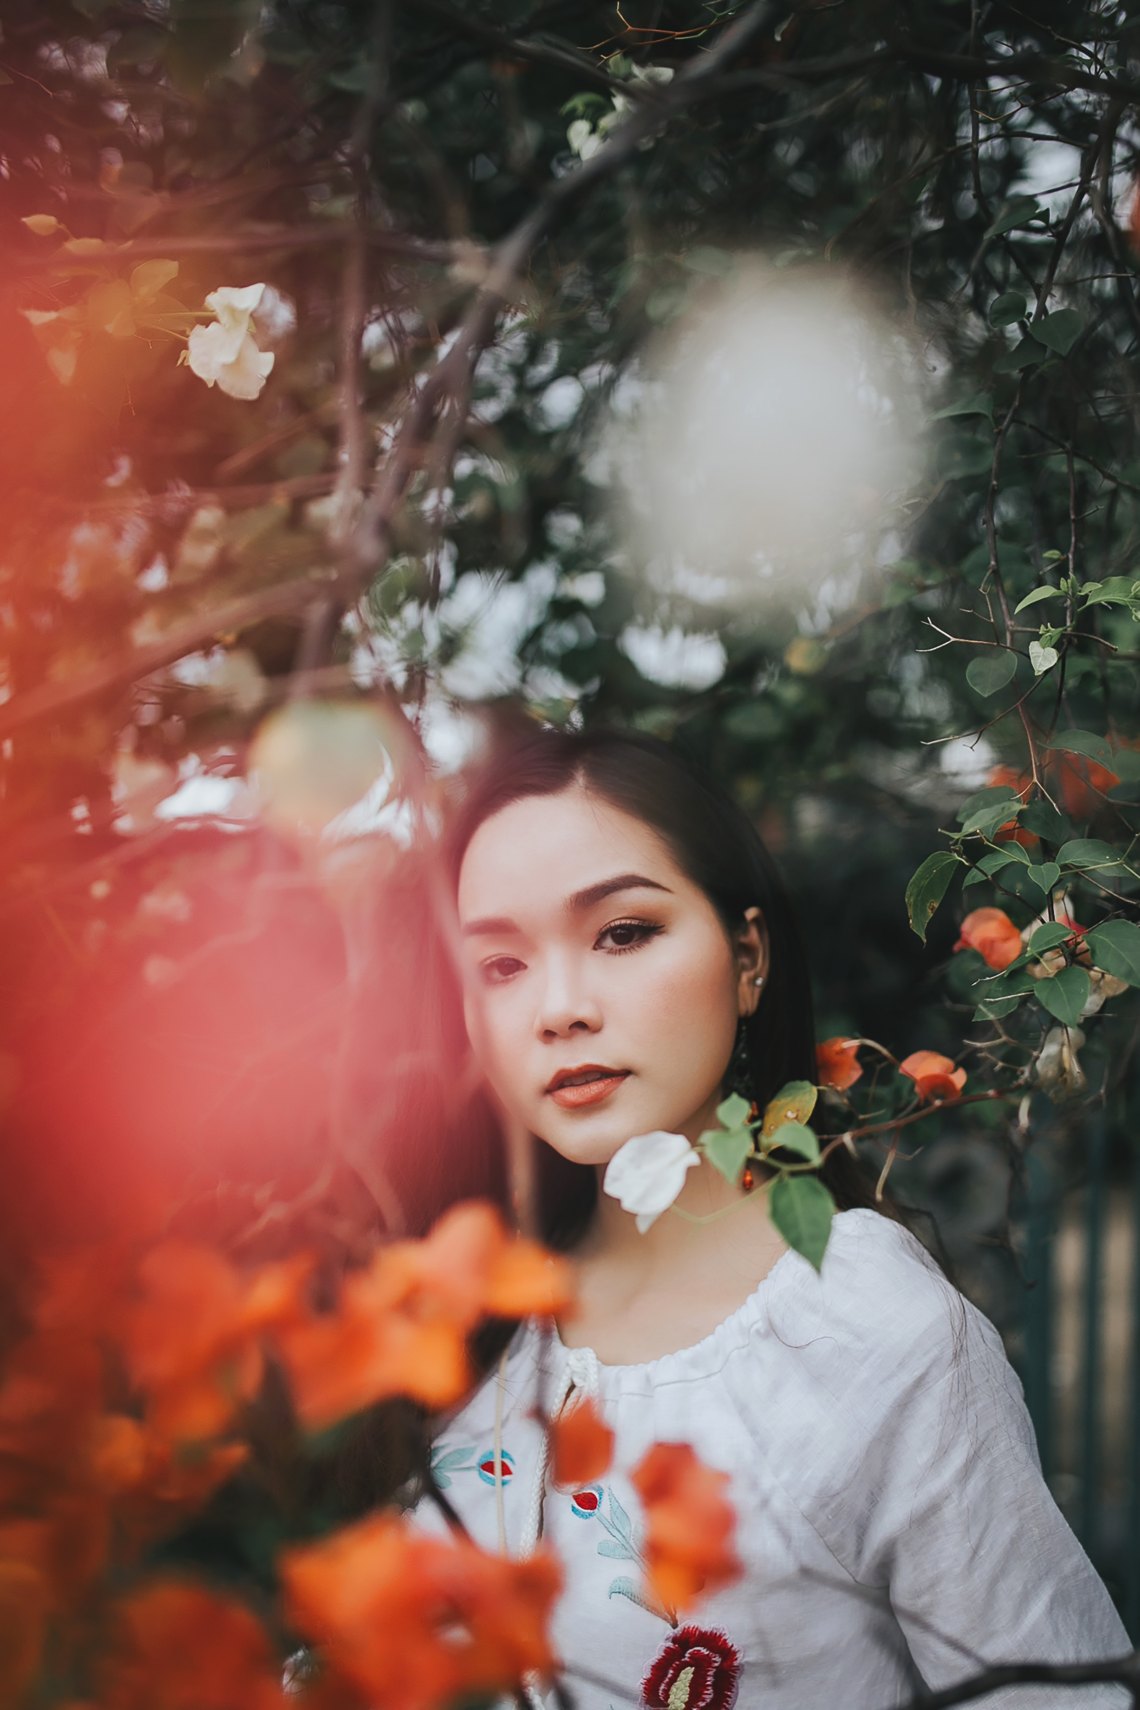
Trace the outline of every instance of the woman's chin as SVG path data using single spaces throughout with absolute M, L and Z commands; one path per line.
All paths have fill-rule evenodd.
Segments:
M 583 1121 L 573 1118 L 552 1123 L 548 1118 L 537 1132 L 542 1140 L 569 1162 L 600 1168 L 608 1164 L 618 1150 L 634 1136 L 664 1128 L 665 1123 L 647 1118 L 640 1120 L 628 1116 L 603 1118 L 600 1111 L 593 1120 Z

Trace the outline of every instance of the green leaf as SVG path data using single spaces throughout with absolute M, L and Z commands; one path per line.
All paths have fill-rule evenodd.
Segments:
M 1102 840 L 1081 838 L 1071 840 L 1062 845 L 1057 854 L 1057 860 L 1064 866 L 1081 870 L 1111 871 L 1122 872 L 1128 870 L 1118 850 Z
M 808 1123 L 818 1100 L 818 1088 L 814 1083 L 804 1080 L 794 1080 L 784 1084 L 767 1104 L 763 1115 L 762 1132 L 766 1137 L 785 1122 Z
M 811 1128 L 801 1122 L 787 1122 L 782 1124 L 765 1140 L 764 1147 L 765 1151 L 779 1147 L 784 1147 L 797 1153 L 812 1163 L 818 1163 L 820 1158 L 820 1150 L 817 1136 Z
M 1105 766 L 1123 781 L 1133 781 L 1140 777 L 1140 753 L 1136 749 L 1114 748 L 1107 738 L 1091 730 L 1061 730 L 1061 734 L 1049 741 L 1049 748 L 1062 749 L 1069 754 L 1084 754 L 1085 758 L 1095 760 L 1098 766 Z
M 1059 923 L 1047 922 L 1038 927 L 1032 936 L 1028 947 L 1031 953 L 1037 955 L 1066 943 L 1073 935 L 1072 928 Z
M 1004 327 L 1025 317 L 1028 305 L 1025 296 L 1015 290 L 1000 294 L 990 306 L 989 317 L 991 325 L 998 327 Z
M 1085 583 L 1081 590 L 1081 600 L 1083 605 L 1103 604 L 1135 604 L 1140 590 L 1140 582 L 1129 576 L 1112 576 L 1100 582 Z
M 1062 594 L 1062 589 L 1049 585 L 1044 585 L 1032 591 L 1020 601 L 1014 609 L 1014 615 L 1031 606 L 1047 599 L 1058 597 Z
M 1015 1010 L 1028 993 L 999 998 L 985 999 L 979 1003 L 973 1013 L 972 1020 L 994 1020 L 1001 1019 Z
M 993 372 L 1001 374 L 1019 372 L 1032 365 L 1044 360 L 1040 346 L 1033 339 L 1026 337 L 1011 349 L 1004 352 L 993 363 Z
M 716 1107 L 717 1120 L 727 1129 L 737 1129 L 746 1123 L 750 1107 L 749 1102 L 739 1094 L 733 1093 Z
M 702 1133 L 699 1143 L 709 1162 L 729 1183 L 735 1185 L 739 1179 L 746 1160 L 753 1148 L 753 1136 L 748 1128 L 725 1129 L 721 1128 Z
M 1047 217 L 1047 209 L 1032 196 L 1020 196 L 1008 202 L 986 231 L 986 238 L 991 239 L 1024 225 L 1030 221 L 1039 217 Z
M 1011 794 L 1000 800 L 969 815 L 962 826 L 961 836 L 974 834 L 988 838 L 1012 819 L 1016 819 L 1024 807 L 1018 796 Z
M 1067 355 L 1084 329 L 1084 319 L 1073 309 L 1062 309 L 1029 324 L 1029 333 L 1050 350 L 1061 356 Z
M 1011 787 L 1007 784 L 986 786 L 967 797 L 960 805 L 955 816 L 961 824 L 981 808 L 993 805 L 999 801 L 1018 800 L 1016 796 L 1011 795 Z
M 1118 920 L 1107 922 L 1091 929 L 1085 936 L 1085 942 L 1091 952 L 1095 966 L 1105 972 L 1134 985 L 1140 985 L 1140 926 L 1133 922 Z
M 1050 645 L 1044 645 L 1040 642 L 1035 640 L 1030 642 L 1028 651 L 1031 665 L 1036 675 L 1040 676 L 1055 666 L 1059 661 L 1059 654 L 1056 648 Z
M 1060 878 L 1060 867 L 1055 861 L 1038 864 L 1032 864 L 1026 870 L 1026 877 L 1032 881 L 1045 896 L 1049 895 Z
M 1114 758 L 1113 751 L 1105 736 L 1089 731 L 1075 729 L 1062 732 L 1054 736 L 1049 745 L 1053 749 L 1057 749 L 1085 756 L 1112 770 Z
M 980 415 L 992 421 L 993 405 L 991 394 L 986 393 L 974 393 L 948 405 L 933 413 L 930 419 L 936 421 L 961 416 Z
M 833 1196 L 817 1176 L 809 1174 L 783 1175 L 773 1183 L 769 1198 L 769 1209 L 773 1223 L 791 1247 L 802 1255 L 819 1272 L 830 1232 L 832 1218 L 836 1209 Z
M 1029 854 L 1017 843 L 1010 843 L 999 849 L 989 850 L 979 858 L 963 881 L 964 885 L 983 881 L 994 878 L 999 873 L 1012 866 L 1016 866 L 1020 872 L 1031 865 Z
M 1016 673 L 1016 654 L 1003 650 L 995 649 L 972 660 L 966 670 L 966 680 L 976 692 L 985 697 L 992 695 L 1007 685 Z
M 1071 833 L 1071 823 L 1048 802 L 1038 801 L 1029 804 L 1022 813 L 1019 820 L 1020 825 L 1037 836 L 1056 842 L 1062 841 Z
M 905 901 L 910 927 L 925 944 L 928 926 L 948 888 L 956 867 L 962 864 L 959 857 L 949 851 L 935 851 L 924 859 L 911 878 L 906 888 Z
M 1076 1026 L 1090 991 L 1089 975 L 1081 968 L 1069 967 L 1052 977 L 1040 980 L 1037 985 L 1036 995 L 1046 1010 L 1065 1026 Z

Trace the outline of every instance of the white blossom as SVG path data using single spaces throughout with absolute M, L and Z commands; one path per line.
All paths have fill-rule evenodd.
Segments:
M 567 129 L 567 139 L 572 152 L 576 154 L 584 161 L 589 160 L 602 145 L 603 137 L 596 132 L 588 119 L 580 118 L 573 121 Z
M 230 396 L 251 401 L 258 397 L 275 362 L 274 353 L 260 350 L 250 323 L 266 288 L 262 282 L 244 288 L 220 287 L 205 298 L 206 307 L 213 310 L 217 319 L 209 325 L 196 327 L 190 332 L 187 359 L 191 370 L 211 387 L 216 384 Z
M 700 1162 L 700 1154 L 683 1135 L 664 1131 L 655 1131 L 630 1138 L 609 1161 L 603 1180 L 603 1191 L 618 1199 L 625 1211 L 635 1214 L 638 1231 L 643 1234 L 675 1200 L 681 1191 L 688 1170 Z

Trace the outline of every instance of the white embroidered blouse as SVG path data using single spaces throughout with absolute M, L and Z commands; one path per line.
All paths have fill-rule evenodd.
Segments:
M 1132 1648 L 1110 1597 L 1046 1487 L 1021 1387 L 991 1321 L 952 1288 L 911 1232 L 862 1207 L 835 1215 L 820 1274 L 795 1251 L 786 1252 L 745 1302 L 698 1344 L 641 1365 L 603 1365 L 590 1350 L 566 1348 L 549 1322 L 520 1325 L 504 1361 L 438 1435 L 431 1457 L 438 1482 L 478 1543 L 524 1556 L 543 1533 L 559 1552 L 567 1576 L 552 1630 L 574 1710 L 614 1710 L 644 1705 L 676 1710 L 891 1710 L 923 1686 L 945 1687 L 989 1664 L 1020 1661 L 1071 1662 L 1118 1658 Z M 674 1619 L 647 1594 L 639 1545 L 641 1520 L 628 1473 L 654 1441 L 690 1443 L 705 1462 L 730 1474 L 743 1576 Z M 591 1394 L 616 1434 L 615 1464 L 604 1480 L 573 1492 L 551 1486 L 537 1410 L 554 1416 L 574 1389 Z M 1128 1710 L 1125 1688 L 1010 1686 L 977 1701 L 999 1710 Z M 412 1511 L 416 1524 L 443 1533 L 447 1524 L 429 1497 Z M 532 1704 L 554 1706 L 555 1697 L 531 1691 Z

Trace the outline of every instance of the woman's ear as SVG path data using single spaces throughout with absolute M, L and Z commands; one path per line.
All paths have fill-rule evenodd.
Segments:
M 769 968 L 769 943 L 766 923 L 759 907 L 754 906 L 745 910 L 734 943 L 738 973 L 738 1012 L 743 1016 L 751 1016 L 757 1008 Z

